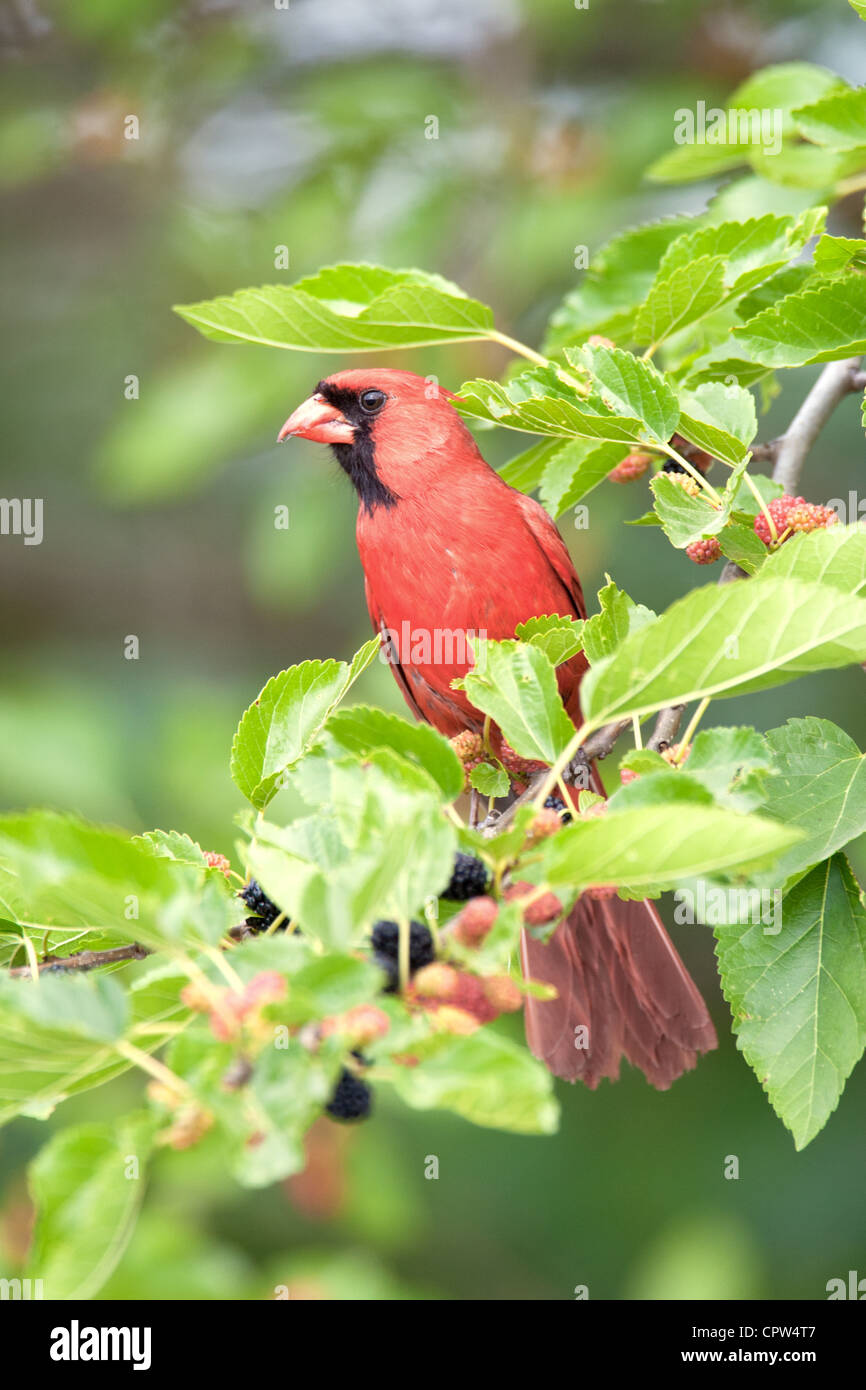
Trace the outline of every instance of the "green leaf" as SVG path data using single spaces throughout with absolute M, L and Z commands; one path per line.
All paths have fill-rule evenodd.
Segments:
M 579 287 L 569 294 L 551 317 L 544 352 L 557 352 L 564 346 L 583 342 L 592 332 L 626 340 L 631 337 L 635 314 L 648 292 L 666 248 L 683 230 L 692 224 L 690 218 L 676 217 L 626 230 L 609 241 L 594 257 Z
M 462 415 L 487 421 L 512 429 L 538 434 L 611 441 L 627 445 L 641 436 L 641 421 L 614 414 L 599 401 L 565 393 L 561 382 L 553 371 L 534 370 L 510 379 L 507 384 L 481 379 L 465 382 L 460 388 L 457 407 Z
M 319 813 L 282 828 L 264 824 L 249 850 L 249 868 L 270 898 L 299 923 L 305 933 L 332 949 L 343 950 L 360 940 L 377 918 L 408 919 L 419 911 L 427 899 L 439 894 L 450 878 L 456 844 L 455 829 L 445 817 L 438 798 L 430 792 L 428 775 L 423 776 L 424 790 L 402 786 L 386 763 L 384 771 L 379 752 L 361 762 L 348 759 L 330 765 L 329 803 Z
M 757 359 L 774 366 L 795 366 L 834 360 L 866 352 L 866 277 L 853 273 L 786 296 L 774 308 L 765 310 L 732 331 L 734 335 Z
M 357 652 L 351 664 L 334 660 L 308 661 L 289 668 L 270 680 L 241 719 L 232 746 L 231 773 L 236 785 L 258 810 L 264 809 L 279 788 L 280 778 L 314 743 L 329 717 L 357 678 L 376 656 L 381 644 L 376 636 Z
M 138 941 L 148 946 L 215 943 L 233 923 L 223 877 L 206 869 L 154 854 L 151 849 L 118 833 L 50 812 L 40 811 L 0 818 L 0 865 L 5 870 L 4 885 L 14 884 L 17 919 L 38 926 L 108 930 L 127 942 Z
M 707 451 L 714 457 L 733 466 L 747 458 L 748 448 L 758 431 L 754 400 L 750 392 L 736 385 L 715 382 L 698 385 L 694 390 L 680 389 L 679 398 L 681 412 L 678 430 L 688 441 Z
M 699 588 L 686 595 L 646 628 L 630 634 L 607 661 L 591 669 L 583 679 L 581 690 L 584 718 L 597 726 L 628 715 L 645 715 L 663 707 L 702 698 L 768 688 L 809 671 L 834 668 L 866 660 L 866 601 L 837 594 L 831 601 L 827 585 L 764 578 L 764 571 L 749 582 Z M 585 649 L 589 656 L 588 623 L 585 632 Z
M 539 496 L 546 509 L 555 519 L 574 506 L 601 482 L 623 457 L 623 445 L 616 443 L 600 443 L 584 439 L 574 439 L 567 442 L 548 459 L 541 478 Z
M 784 856 L 779 871 L 785 878 L 826 858 L 866 831 L 866 758 L 847 734 L 830 721 L 810 716 L 790 720 L 784 726 L 769 731 L 766 736 L 767 743 L 775 758 L 778 775 L 770 781 L 764 812 L 805 832 L 805 837 Z
M 509 486 L 528 494 L 534 492 L 539 485 L 546 466 L 550 460 L 570 446 L 555 438 L 548 438 L 540 441 L 511 459 L 499 469 L 499 475 Z
M 866 239 L 840 236 L 824 235 L 819 240 L 814 249 L 814 261 L 816 269 L 826 274 L 836 274 L 852 266 L 859 270 L 866 268 Z M 760 304 L 759 308 L 768 307 Z
M 807 63 L 788 63 L 765 67 L 753 74 L 729 97 L 722 129 L 710 132 L 709 124 L 705 135 L 724 136 L 695 143 L 683 143 L 657 160 L 647 172 L 647 177 L 660 181 L 676 182 L 709 177 L 748 161 L 753 162 L 762 151 L 752 129 L 752 115 L 767 111 L 774 114 L 774 130 L 766 134 L 792 135 L 797 130 L 791 113 L 794 108 L 819 99 L 826 93 L 844 87 L 842 80 L 826 69 Z M 776 111 L 780 118 L 779 128 L 775 126 Z
M 765 577 L 774 579 L 788 576 L 798 580 L 818 582 L 851 595 L 857 595 L 866 590 L 866 530 L 861 524 L 853 523 L 847 526 L 837 525 L 791 536 L 778 550 L 766 556 Z
M 754 815 L 743 815 L 696 800 L 686 781 L 687 796 L 680 798 L 675 785 L 684 774 L 653 773 L 616 791 L 617 799 L 627 792 L 638 798 L 641 781 L 651 782 L 653 796 L 671 796 L 672 800 L 609 813 L 600 818 L 574 823 L 542 843 L 540 864 L 524 871 L 555 890 L 582 891 L 594 884 L 616 884 L 620 889 L 642 894 L 663 892 L 696 874 L 718 872 L 743 873 L 771 861 L 794 842 L 797 832 L 770 819 Z M 683 814 L 683 798 L 689 801 L 687 814 Z
M 583 622 L 570 617 L 554 614 L 534 617 L 517 626 L 515 634 L 518 639 L 537 647 L 546 655 L 551 664 L 555 667 L 569 660 L 582 649 L 583 633 Z
M 325 747 L 364 756 L 376 749 L 386 748 L 428 773 L 446 801 L 453 801 L 462 793 L 464 782 L 463 767 L 447 740 L 430 726 L 410 723 L 400 716 L 367 706 L 356 706 L 338 711 L 329 717 L 324 730 Z
M 592 373 L 594 390 L 603 407 L 626 418 L 636 418 L 642 424 L 644 433 L 649 440 L 658 444 L 665 444 L 678 426 L 679 407 L 673 387 L 651 363 L 640 360 L 630 353 L 618 348 L 586 347 L 576 352 L 566 352 L 566 356 L 575 364 L 587 367 Z M 594 403 L 595 394 L 588 399 Z
M 656 615 L 644 605 L 638 605 L 610 580 L 598 593 L 600 611 L 585 621 L 583 631 L 584 650 L 591 664 L 597 664 L 612 653 L 631 632 L 635 632 L 656 620 Z
M 315 958 L 292 976 L 289 1003 L 282 1008 L 281 1016 L 292 1027 L 345 1012 L 356 1005 L 369 1002 L 381 989 L 381 971 L 371 963 L 353 956 L 333 952 Z
M 413 1109 L 448 1109 L 477 1125 L 528 1134 L 552 1134 L 558 1127 L 559 1108 L 554 1097 L 551 1074 L 527 1050 L 485 1027 L 468 1036 L 438 1040 L 435 1050 L 412 1067 L 395 1067 L 389 1076 L 402 1099 Z
M 345 264 L 329 267 L 291 286 L 275 285 L 246 290 L 200 303 L 175 306 L 175 311 L 206 337 L 221 342 L 249 342 L 303 351 L 354 352 L 488 338 L 495 328 L 490 308 L 468 297 L 453 283 L 417 270 L 389 270 L 378 266 Z
M 469 780 L 471 787 L 486 797 L 503 797 L 507 795 L 510 789 L 510 779 L 506 770 L 502 767 L 483 762 L 472 769 Z
M 180 862 L 201 867 L 208 867 L 201 846 L 185 834 L 175 831 L 154 830 L 131 838 L 134 844 L 141 845 L 157 857 L 164 857 Z
M 655 508 L 667 537 L 676 548 L 683 549 L 702 536 L 715 535 L 725 526 L 727 518 L 726 510 L 711 503 L 704 493 L 692 497 L 670 474 L 659 472 L 650 482 Z
M 779 271 L 764 281 L 738 300 L 735 309 L 738 318 L 742 321 L 752 318 L 765 309 L 772 308 L 783 298 L 804 288 L 811 281 L 816 281 L 816 271 L 814 266 L 805 264 L 796 264 Z M 731 346 L 726 342 L 720 350 L 729 351 Z M 821 238 L 817 244 L 816 249 L 825 238 Z M 753 371 L 759 369 L 753 363 Z M 740 384 L 749 385 L 748 380 Z M 720 371 L 719 375 L 724 377 L 724 372 Z
M 659 267 L 658 282 L 664 282 L 676 271 L 685 268 L 701 257 L 721 257 L 723 261 L 724 299 L 741 296 L 781 269 L 804 248 L 811 237 L 822 230 L 826 216 L 826 208 L 811 208 L 797 216 L 778 216 L 770 214 L 741 221 L 727 221 L 709 224 L 684 234 L 670 245 Z
M 816 191 L 823 200 L 829 200 L 833 195 L 834 186 L 841 180 L 859 173 L 866 163 L 866 149 L 837 150 L 806 143 L 786 142 L 776 154 L 757 147 L 751 157 L 751 164 L 756 173 L 784 188 Z
M 768 776 L 773 772 L 772 756 L 763 738 L 754 728 L 730 726 L 703 730 L 697 734 L 687 760 L 688 772 L 710 790 L 718 802 L 735 810 L 748 811 L 765 801 Z
M 797 1150 L 804 1148 L 821 1129 L 837 1105 L 847 1077 L 862 1054 L 866 1037 L 866 915 L 856 882 L 843 855 L 819 864 L 786 895 L 781 904 L 781 931 L 758 925 L 717 927 L 719 966 L 725 995 L 731 1007 L 739 1046 L 766 1090 L 772 1106 L 794 1137 Z
M 510 745 L 520 756 L 550 763 L 561 753 L 574 734 L 574 725 L 563 707 L 557 685 L 554 667 L 540 647 L 512 641 L 496 642 L 477 642 L 476 664 L 463 678 L 463 688 L 470 701 L 496 722 Z
M 87 1301 L 95 1296 L 122 1256 L 133 1231 L 144 1188 L 144 1169 L 152 1142 L 152 1121 L 146 1116 L 134 1115 L 112 1124 L 86 1124 L 56 1132 L 30 1165 L 29 1183 L 37 1211 L 27 1273 L 42 1280 L 45 1299 Z
M 636 341 L 655 347 L 673 334 L 702 318 L 723 303 L 725 296 L 724 270 L 726 261 L 720 256 L 702 256 L 673 269 L 668 277 L 654 284 L 636 319 L 634 334 Z
M 766 547 L 754 531 L 752 518 L 734 515 L 718 535 L 719 544 L 725 557 L 741 567 L 747 574 L 755 574 L 764 566 L 768 553 Z
M 779 108 L 784 119 L 784 134 L 793 134 L 797 128 L 791 113 L 795 108 L 819 99 L 829 93 L 847 87 L 842 79 L 826 68 L 806 62 L 789 62 L 761 68 L 746 78 L 729 99 L 729 107 Z
M 671 774 L 671 770 L 652 769 L 643 773 L 640 777 L 616 788 L 607 802 L 608 814 L 616 814 L 640 808 L 663 807 L 687 803 L 712 807 L 714 803 L 713 795 L 703 783 L 683 770 Z
M 796 108 L 792 114 L 798 128 L 805 138 L 820 145 L 832 146 L 836 149 L 849 149 L 866 146 L 866 88 L 860 88 L 834 91 L 815 102 Z
M 114 1050 L 121 1014 L 132 1004 L 132 1025 L 146 1025 L 148 1036 L 137 1037 L 138 1045 L 152 1051 L 164 1042 L 163 1025 L 173 1028 L 190 1012 L 178 999 L 182 980 L 176 973 L 172 978 L 136 981 L 128 1001 L 115 981 L 103 975 L 95 977 L 42 975 L 36 989 L 30 981 L 0 977 L 0 1125 L 20 1113 L 44 1120 L 66 1098 L 106 1082 L 129 1068 L 129 1062 Z
M 752 147 L 749 143 L 727 142 L 715 143 L 684 143 L 658 157 L 645 171 L 645 177 L 652 182 L 677 183 L 709 178 L 746 163 Z
M 654 367 L 619 349 L 585 348 L 568 359 L 580 374 L 588 369 L 594 374 L 589 395 L 581 395 L 552 368 L 533 368 L 510 379 L 507 384 L 484 380 L 467 381 L 460 387 L 458 407 L 462 414 L 514 429 L 536 433 L 630 444 L 635 441 L 665 443 L 676 427 L 679 413 L 674 389 Z M 593 459 L 593 486 L 602 476 L 600 462 Z M 604 473 L 618 460 L 611 454 L 612 462 L 605 461 Z M 554 459 L 546 467 L 555 468 Z
M 849 0 L 849 3 L 854 10 L 860 17 L 862 19 L 866 20 L 866 0 Z
M 255 1188 L 265 1187 L 303 1170 L 306 1164 L 303 1139 L 305 1133 L 319 1116 L 333 1091 L 339 1068 L 335 1060 L 324 1054 L 314 1055 L 294 1039 L 290 1039 L 288 1048 L 266 1047 L 257 1056 L 251 1081 L 247 1089 L 257 1120 L 255 1142 L 251 1143 L 248 1127 L 237 1132 L 232 1169 L 234 1175 L 243 1186 Z
M 113 1042 L 122 1037 L 127 1026 L 129 1010 L 127 996 L 116 980 L 106 975 L 91 977 L 69 974 L 41 974 L 37 986 L 32 980 L 0 977 L 4 1007 L 37 1028 L 49 1029 L 54 1032 L 71 1034 L 75 1038 L 101 1042 Z

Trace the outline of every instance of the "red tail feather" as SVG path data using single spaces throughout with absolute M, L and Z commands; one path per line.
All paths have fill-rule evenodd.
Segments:
M 529 998 L 526 1005 L 526 1032 L 530 1048 L 556 1076 L 595 1088 L 602 1078 L 618 1079 L 621 1056 L 642 1070 L 653 1086 L 666 1090 L 681 1073 L 694 1067 L 698 1054 L 716 1047 L 716 1035 L 705 1004 L 675 950 L 651 901 L 596 900 L 583 895 L 547 944 L 524 934 L 521 951 L 525 975 L 554 985 L 558 998 L 546 1001 Z

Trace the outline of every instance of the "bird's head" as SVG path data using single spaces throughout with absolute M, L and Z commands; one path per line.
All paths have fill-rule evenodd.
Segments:
M 278 441 L 298 437 L 329 444 L 355 486 L 362 506 L 371 512 L 378 506 L 391 508 L 409 491 L 416 491 L 436 473 L 437 462 L 454 457 L 459 450 L 476 452 L 473 439 L 450 403 L 456 397 L 432 380 L 407 371 L 363 368 L 339 372 L 319 382 L 314 393 L 297 408 L 279 431 Z

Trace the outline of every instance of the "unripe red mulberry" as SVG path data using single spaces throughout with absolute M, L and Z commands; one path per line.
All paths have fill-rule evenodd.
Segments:
M 706 565 L 714 563 L 721 558 L 722 552 L 718 539 L 714 537 L 709 537 L 694 542 L 686 548 L 686 554 L 695 564 Z
M 552 808 L 543 808 L 534 817 L 527 830 L 527 838 L 530 843 L 536 843 L 546 838 L 560 830 L 563 824 L 563 820 L 558 811 Z
M 483 982 L 483 986 L 485 995 L 490 1004 L 500 1013 L 518 1011 L 523 1005 L 523 995 L 517 984 L 508 975 L 498 975 L 486 978 Z
M 553 920 L 563 913 L 563 905 L 553 892 L 546 892 L 528 905 L 523 911 L 524 921 L 529 925 L 542 925 Z M 507 888 L 504 895 L 508 900 L 525 898 L 534 890 L 534 886 L 524 881 L 518 881 Z
M 755 519 L 754 530 L 764 544 L 770 546 L 788 538 L 785 533 L 808 532 L 835 524 L 838 520 L 837 514 L 830 508 L 819 504 L 806 502 L 804 498 L 785 495 L 769 500 L 767 508 L 776 530 L 776 539 L 772 537 L 767 518 L 762 511 Z
M 498 905 L 490 896 L 478 896 L 469 901 L 455 920 L 453 926 L 453 936 L 461 945 L 475 947 L 486 937 L 493 925 L 498 914 Z
M 230 862 L 227 857 L 221 854 L 213 852 L 205 852 L 204 857 L 208 867 L 218 868 L 227 878 L 231 871 Z
M 522 782 L 528 782 L 533 774 L 545 766 L 542 762 L 522 757 L 503 738 L 500 753 L 501 761 L 511 777 Z
M 483 754 L 483 741 L 480 735 L 469 730 L 464 730 L 450 740 L 451 746 L 457 756 L 464 764 L 481 758 Z
M 696 479 L 691 475 L 685 472 L 669 473 L 672 482 L 673 482 L 689 495 L 693 497 L 698 497 L 702 490 L 700 485 Z
M 645 453 L 636 451 L 628 454 L 608 474 L 608 480 L 617 483 L 626 483 L 637 479 L 644 475 L 650 467 L 652 460 L 650 455 Z

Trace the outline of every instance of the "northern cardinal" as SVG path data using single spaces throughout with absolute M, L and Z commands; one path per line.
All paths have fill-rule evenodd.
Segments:
M 413 712 L 450 738 L 464 730 L 481 731 L 484 717 L 451 682 L 466 673 L 472 653 L 435 645 L 436 635 L 470 631 L 494 639 L 514 638 L 516 625 L 537 614 L 586 615 L 581 587 L 567 549 L 553 521 L 537 502 L 507 485 L 486 462 L 452 403 L 453 394 L 407 371 L 362 369 L 339 372 L 321 382 L 284 424 L 278 440 L 296 436 L 328 444 L 355 487 L 359 501 L 357 537 L 371 619 L 378 632 L 404 638 L 390 653 L 394 673 Z M 640 1068 L 653 1085 L 663 1090 L 717 1041 L 703 1000 L 672 945 L 652 903 L 583 895 L 546 944 L 524 934 L 522 950 L 524 973 L 554 985 L 555 999 L 526 998 L 526 1029 L 530 1048 L 555 1075 L 595 1087 L 602 1077 L 618 1078 L 621 1055 Z M 559 689 L 571 718 L 580 723 L 579 684 L 587 663 L 582 653 L 558 668 Z

